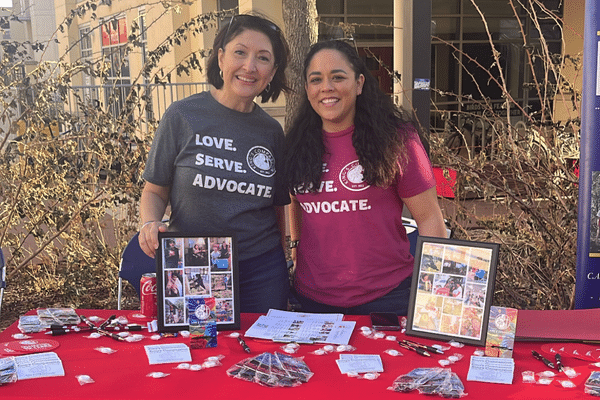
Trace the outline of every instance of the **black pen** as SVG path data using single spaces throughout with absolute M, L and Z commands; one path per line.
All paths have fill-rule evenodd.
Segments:
M 532 350 L 532 354 L 534 358 L 541 361 L 549 368 L 555 369 L 554 368 L 554 364 L 550 361 L 534 350 Z
M 435 347 L 415 342 L 408 340 L 403 340 L 404 343 L 413 346 L 419 347 L 427 350 L 428 351 L 439 354 L 444 354 L 444 351 Z
M 140 331 L 145 328 L 141 325 L 137 324 L 130 324 L 124 327 L 125 330 L 134 331 Z
M 559 353 L 556 353 L 555 356 L 556 367 L 559 372 L 562 372 L 564 369 L 564 367 L 561 361 L 561 357 Z
M 497 345 L 492 345 L 489 347 L 496 348 L 504 350 L 512 351 L 513 349 L 508 347 Z
M 80 320 L 90 327 L 92 329 L 97 329 L 97 327 L 83 315 L 80 315 Z
M 45 332 L 46 335 L 50 335 L 54 336 L 63 335 L 67 333 L 71 332 L 71 330 L 64 328 L 55 328 L 50 331 Z
M 111 337 L 113 339 L 119 341 L 125 341 L 125 338 L 122 337 L 118 335 L 107 331 L 99 328 L 96 328 L 96 331 L 101 334 L 105 336 Z
M 111 337 L 113 339 L 119 341 L 125 341 L 125 338 L 122 337 L 95 326 L 95 325 L 84 316 L 80 314 L 80 319 L 92 329 L 101 334 L 105 336 Z
M 54 336 L 63 335 L 67 333 L 73 332 L 77 332 L 88 331 L 92 329 L 90 328 L 80 328 L 76 327 L 71 329 L 63 328 L 58 328 L 54 327 L 49 331 L 45 332 L 46 335 L 50 335 Z
M 237 337 L 238 341 L 244 350 L 245 352 L 250 353 L 251 351 L 251 350 L 241 336 L 239 336 Z
M 419 347 L 415 347 L 410 345 L 408 345 L 400 341 L 398 341 L 398 344 L 402 347 L 406 349 L 414 351 L 423 356 L 431 357 L 430 356 L 430 354 L 424 349 Z
M 100 329 L 104 329 L 117 317 L 115 316 L 117 315 L 113 314 L 99 326 Z

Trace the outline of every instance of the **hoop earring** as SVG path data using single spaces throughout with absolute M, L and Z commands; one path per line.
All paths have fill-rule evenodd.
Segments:
M 223 80 L 223 71 L 221 70 L 219 70 L 219 75 L 222 80 Z
M 264 90 L 265 93 L 268 93 L 271 89 L 271 82 L 269 82 Z

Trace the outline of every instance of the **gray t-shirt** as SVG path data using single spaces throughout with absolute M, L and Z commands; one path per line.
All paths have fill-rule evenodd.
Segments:
M 258 256 L 276 247 L 281 242 L 274 206 L 282 206 L 290 203 L 289 194 L 284 185 L 281 166 L 283 151 L 283 131 L 279 123 L 257 105 L 251 113 L 243 113 L 227 108 L 215 100 L 209 92 L 203 92 L 174 103 L 167 109 L 156 131 L 143 176 L 146 181 L 161 186 L 171 186 L 170 199 L 171 206 L 170 229 L 177 232 L 208 234 L 232 232 L 236 234 L 238 245 L 238 259 L 243 260 Z

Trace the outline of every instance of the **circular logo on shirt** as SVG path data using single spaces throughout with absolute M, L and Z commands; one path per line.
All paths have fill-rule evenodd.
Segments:
M 271 177 L 276 173 L 275 164 L 275 160 L 273 155 L 267 148 L 260 146 L 255 146 L 250 149 L 247 155 L 247 162 L 252 171 L 261 176 L 266 177 Z
M 339 179 L 343 186 L 347 189 L 353 191 L 361 191 L 366 189 L 370 186 L 364 181 L 363 176 L 363 167 L 360 165 L 358 159 L 349 163 L 340 170 Z

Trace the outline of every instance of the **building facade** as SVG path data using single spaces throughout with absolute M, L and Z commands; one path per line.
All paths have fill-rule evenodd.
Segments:
M 510 94 L 523 109 L 533 112 L 542 108 L 538 94 L 531 84 L 536 79 L 543 79 L 543 70 L 528 68 L 525 49 L 546 46 L 555 54 L 581 54 L 583 43 L 582 37 L 585 0 L 540 0 L 543 7 L 553 10 L 560 19 L 540 18 L 538 26 L 532 23 L 527 11 L 513 1 L 514 9 L 508 0 L 477 0 L 478 11 L 469 0 L 431 0 L 431 20 L 421 22 L 431 26 L 431 64 L 421 66 L 430 70 L 431 128 L 444 128 L 443 116 L 453 112 L 483 112 L 478 101 L 485 98 L 491 102 L 495 111 L 502 114 L 502 92 L 473 61 L 504 75 Z M 86 3 L 76 0 L 16 0 L 15 9 L 24 16 L 20 27 L 10 26 L 14 39 L 39 40 L 54 36 L 59 40 L 54 48 L 43 55 L 46 60 L 65 56 L 65 61 L 71 63 L 102 58 L 108 66 L 108 78 L 104 85 L 120 89 L 113 106 L 118 111 L 131 85 L 152 84 L 151 80 L 141 74 L 150 52 L 162 44 L 183 24 L 198 15 L 239 7 L 239 12 L 257 10 L 269 16 L 283 27 L 282 2 L 278 0 L 199 0 L 167 10 L 162 3 L 143 0 L 101 0 L 96 8 L 74 15 L 72 11 Z M 397 41 L 398 35 L 410 36 L 415 24 L 403 14 L 412 13 L 411 1 L 403 0 L 317 0 L 320 39 L 351 37 L 384 91 L 396 95 L 416 90 L 409 59 L 420 49 L 407 50 Z M 179 75 L 175 74 L 176 66 L 189 55 L 211 48 L 216 28 L 215 26 L 195 36 L 189 37 L 163 55 L 155 70 L 170 74 L 170 82 L 175 85 L 168 97 L 157 95 L 151 111 L 157 118 L 171 102 L 208 86 L 197 84 L 207 81 L 202 71 L 195 70 Z M 90 101 L 106 104 L 111 94 L 98 89 L 100 82 L 83 71 L 73 82 Z M 283 95 L 278 102 L 264 107 L 282 122 L 285 102 Z M 500 54 L 500 69 L 494 69 L 490 37 Z M 131 34 L 140 34 L 141 46 L 127 47 Z M 519 109 L 514 108 L 510 111 L 512 119 L 517 120 L 521 117 Z M 393 78 L 391 71 L 397 70 L 401 67 L 399 80 Z M 555 110 L 567 119 L 570 110 Z M 50 27 L 62 26 L 56 31 Z M 479 12 L 485 16 L 484 23 Z M 577 74 L 575 70 L 566 73 Z

